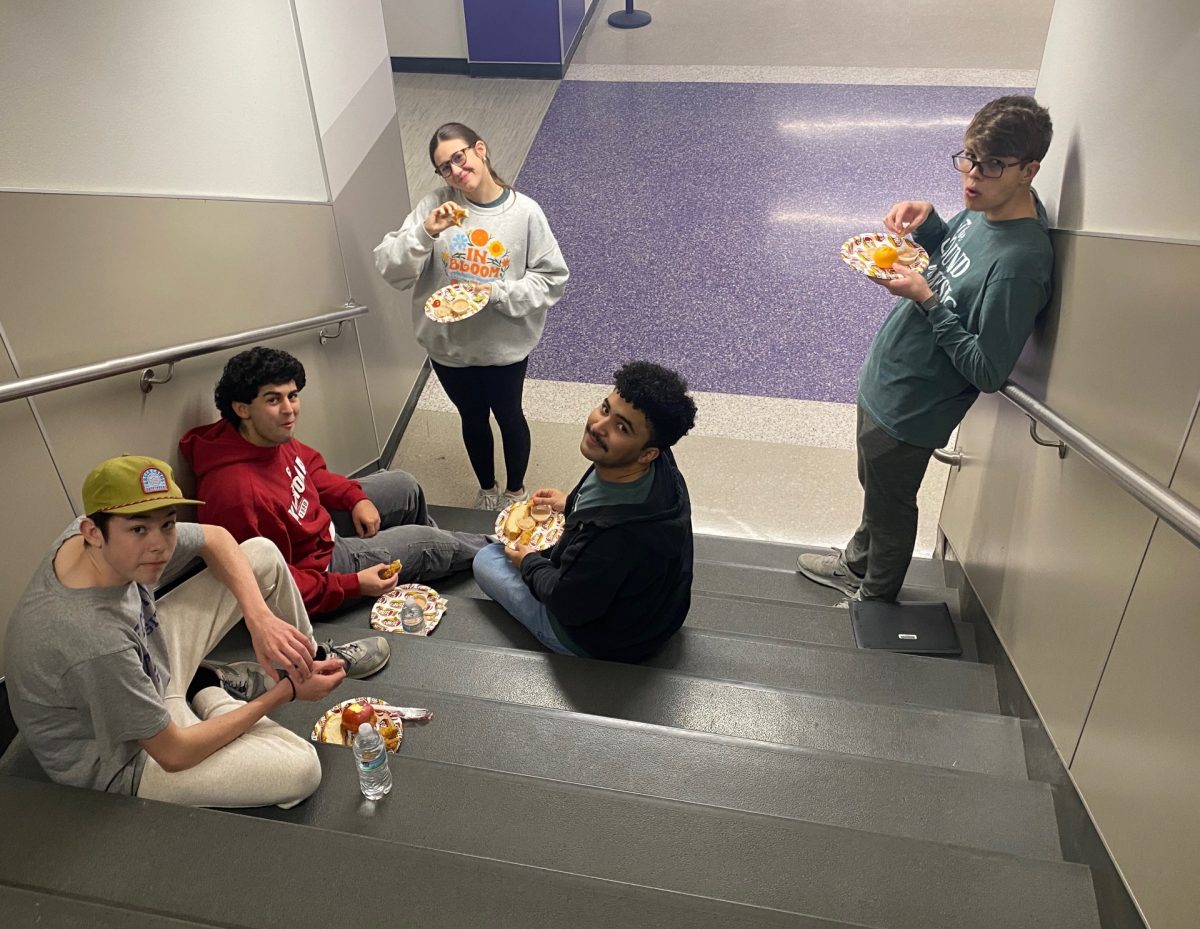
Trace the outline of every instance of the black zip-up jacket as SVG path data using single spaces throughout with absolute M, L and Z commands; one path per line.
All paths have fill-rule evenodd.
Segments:
M 670 450 L 664 450 L 658 458 L 650 494 L 643 504 L 593 507 L 577 511 L 573 509 L 583 478 L 568 497 L 566 511 L 568 516 L 562 537 L 549 551 L 529 554 L 522 562 L 521 573 L 532 593 L 548 608 L 558 639 L 582 656 L 630 662 L 641 661 L 653 654 L 682 626 L 688 612 L 693 574 L 693 546 L 689 494 Z

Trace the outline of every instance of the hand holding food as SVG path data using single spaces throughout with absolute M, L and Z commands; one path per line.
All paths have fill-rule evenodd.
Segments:
M 900 236 L 905 236 L 912 233 L 923 224 L 933 210 L 933 204 L 927 201 L 904 201 L 893 205 L 882 222 L 886 229 Z
M 383 563 L 362 570 L 357 573 L 361 595 L 376 597 L 394 588 L 398 582 L 396 576 L 392 574 L 385 574 L 391 566 Z
M 461 224 L 461 217 L 465 218 L 467 212 L 453 201 L 447 201 L 432 210 L 424 222 L 425 231 L 432 237 L 436 237 L 443 231 L 452 226 Z
M 548 506 L 553 513 L 560 513 L 565 510 L 566 502 L 566 494 L 560 490 L 547 488 L 535 491 L 530 499 L 534 507 Z
M 386 580 L 399 574 L 403 566 L 401 560 L 396 560 L 386 566 L 384 570 L 380 572 L 380 577 Z

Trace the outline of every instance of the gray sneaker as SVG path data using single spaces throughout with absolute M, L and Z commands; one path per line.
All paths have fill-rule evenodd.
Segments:
M 854 595 L 859 589 L 862 579 L 855 574 L 846 563 L 843 550 L 834 549 L 832 554 L 822 555 L 805 553 L 798 556 L 797 571 L 816 583 L 838 590 L 847 595 Z
M 521 502 L 527 499 L 528 495 L 524 487 L 515 492 L 506 490 L 502 492 L 499 502 L 500 506 L 502 507 Z
M 230 695 L 247 702 L 265 693 L 274 683 L 257 661 L 238 661 L 225 664 L 214 662 L 202 662 L 201 666 L 215 673 L 220 680 L 222 688 Z
M 501 510 L 500 497 L 500 492 L 498 486 L 490 489 L 480 489 L 473 505 L 474 509 L 493 511 Z
M 380 671 L 390 660 L 390 645 L 386 636 L 374 636 L 334 646 L 332 641 L 320 644 L 317 649 L 316 660 L 322 660 L 332 657 L 340 658 L 346 669 L 346 677 L 353 679 L 363 679 Z

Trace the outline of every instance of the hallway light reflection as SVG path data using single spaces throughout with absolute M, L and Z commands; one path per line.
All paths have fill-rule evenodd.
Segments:
M 779 223 L 816 224 L 825 224 L 843 226 L 854 228 L 877 225 L 882 222 L 882 214 L 878 216 L 861 216 L 812 212 L 777 210 L 770 215 L 770 221 Z
M 781 132 L 799 134 L 809 133 L 814 134 L 868 130 L 915 129 L 946 127 L 967 127 L 971 117 L 942 117 L 931 119 L 845 119 L 818 121 L 800 121 L 782 122 L 777 125 Z

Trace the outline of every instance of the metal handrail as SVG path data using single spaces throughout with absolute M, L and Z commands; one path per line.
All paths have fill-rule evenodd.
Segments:
M 148 369 L 157 364 L 171 365 L 180 360 L 313 329 L 323 329 L 336 324 L 339 330 L 334 334 L 320 333 L 322 343 L 339 335 L 344 322 L 366 315 L 369 311 L 367 307 L 349 301 L 342 309 L 313 317 L 156 350 L 15 381 L 0 385 L 0 403 L 17 400 L 138 370 L 143 370 L 143 391 L 151 383 L 162 383 Z
M 1068 447 L 1098 468 L 1128 493 L 1195 545 L 1200 546 L 1200 510 L 1158 482 L 1152 477 L 1089 436 L 1019 386 L 1009 381 L 1002 390 L 1002 394 L 1032 421 L 1031 433 L 1038 444 L 1059 448 L 1059 458 L 1063 457 Z M 1059 436 L 1061 443 L 1041 441 L 1035 431 L 1038 424 L 1045 426 Z M 958 459 L 947 464 L 961 464 L 961 453 L 941 449 L 934 453 L 938 460 L 945 460 L 944 456 Z

